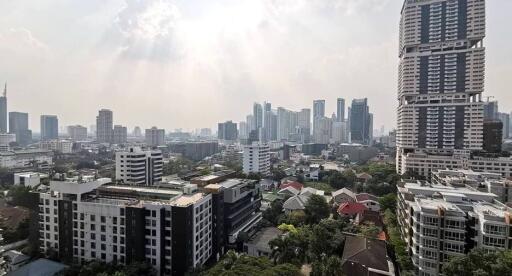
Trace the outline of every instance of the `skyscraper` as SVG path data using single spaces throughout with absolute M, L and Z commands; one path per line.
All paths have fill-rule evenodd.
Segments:
M 484 120 L 494 120 L 498 119 L 498 102 L 496 101 L 487 101 L 489 102 L 485 102 L 483 107 L 484 113 Z
M 397 171 L 402 174 L 410 170 L 424 176 L 430 176 L 432 166 L 428 165 L 431 156 L 443 156 L 463 150 L 481 150 L 483 143 L 483 103 L 480 98 L 484 88 L 485 50 L 482 43 L 485 36 L 485 0 L 461 0 L 457 1 L 443 0 L 424 1 L 406 0 L 402 9 L 400 25 L 399 48 L 399 65 L 397 151 Z M 415 153 L 427 154 L 422 163 L 426 166 L 420 169 L 411 167 L 412 159 L 416 157 Z
M 325 100 L 315 100 L 313 103 L 313 117 L 325 117 Z
M 264 107 L 263 112 L 263 127 L 262 140 L 265 142 L 272 140 L 272 117 L 273 115 L 271 103 L 265 102 L 263 106 Z
M 20 145 L 25 146 L 32 142 L 32 132 L 28 126 L 28 113 L 14 112 L 9 112 L 9 133 L 16 135 L 16 142 Z
M 122 144 L 127 142 L 127 127 L 119 125 L 115 125 L 113 129 L 113 135 L 112 142 L 115 144 Z
M 231 121 L 226 121 L 226 122 L 218 124 L 218 139 L 221 140 L 229 141 L 233 141 L 237 140 L 238 136 L 237 124 Z
M 112 143 L 113 139 L 113 113 L 111 110 L 105 109 L 101 109 L 103 110 L 100 110 L 98 115 L 96 118 L 96 130 L 97 142 L 102 143 Z
M 263 110 L 262 105 L 258 103 L 254 103 L 253 109 L 254 125 L 255 129 L 257 132 L 259 138 L 261 135 L 261 129 L 263 126 Z
M 77 125 L 73 125 L 75 126 L 68 126 L 68 134 L 72 140 L 77 141 L 82 141 L 87 139 L 87 128 L 83 126 Z
M 371 128 L 372 120 L 372 116 L 370 116 L 367 98 L 362 99 L 355 99 L 352 101 L 350 119 L 351 119 L 350 124 L 351 140 L 355 143 L 366 144 L 370 144 L 371 140 L 371 132 L 373 131 Z
M 7 126 L 7 101 L 7 84 L 5 84 L 4 89 L 3 95 L 4 96 L 0 97 L 0 133 L 7 133 L 8 129 Z
M 337 101 L 337 122 L 341 122 L 345 121 L 345 99 L 341 98 L 338 98 Z
M 306 143 L 304 142 L 309 142 L 311 134 L 311 110 L 309 109 L 302 109 L 298 114 L 298 134 L 300 134 L 302 138 L 301 142 Z
M 58 139 L 58 120 L 57 116 L 53 115 L 41 115 L 40 119 L 40 123 L 41 139 L 43 141 L 47 140 Z

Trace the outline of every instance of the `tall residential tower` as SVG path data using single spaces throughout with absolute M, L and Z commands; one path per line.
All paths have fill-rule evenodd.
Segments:
M 0 96 L 0 133 L 6 133 L 8 132 L 7 123 L 8 118 L 7 113 L 7 84 L 5 84 L 3 94 L 1 98 Z
M 485 36 L 485 0 L 406 0 L 402 8 L 400 25 L 398 98 L 397 161 L 397 169 L 399 173 L 410 172 L 429 177 L 432 169 L 430 160 L 451 155 L 466 154 L 472 150 L 481 150 L 483 145 L 483 104 L 481 97 L 484 86 L 485 49 L 482 44 Z M 424 159 L 422 163 L 427 165 L 420 167 L 412 165 L 420 155 Z

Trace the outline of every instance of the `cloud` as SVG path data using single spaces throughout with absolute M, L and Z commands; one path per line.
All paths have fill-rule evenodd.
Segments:
M 144 59 L 154 61 L 166 62 L 173 59 L 179 59 L 183 54 L 183 49 L 179 46 L 178 31 L 178 26 L 180 18 L 180 13 L 176 5 L 167 0 L 126 0 L 125 5 L 115 18 L 114 23 L 114 38 L 119 45 L 123 57 L 137 59 Z

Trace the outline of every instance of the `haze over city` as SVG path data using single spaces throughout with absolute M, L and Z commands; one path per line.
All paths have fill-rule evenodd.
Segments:
M 148 127 L 154 125 L 171 130 L 177 128 L 188 130 L 203 127 L 214 127 L 216 123 L 225 120 L 242 121 L 251 110 L 253 102 L 270 101 L 274 107 L 281 106 L 294 110 L 311 107 L 314 99 L 326 99 L 326 116 L 334 112 L 337 96 L 347 99 L 368 97 L 370 109 L 375 115 L 374 128 L 385 125 L 387 129 L 394 128 L 396 100 L 398 21 L 402 0 L 339 0 L 317 1 L 294 0 L 274 1 L 269 0 L 171 1 L 162 0 L 140 1 L 34 1 L 0 1 L 0 82 L 8 82 L 9 110 L 30 113 L 30 128 L 39 129 L 39 114 L 57 114 L 62 126 L 80 123 L 87 126 L 93 124 L 98 108 L 109 108 L 115 112 L 115 121 L 131 128 L 137 125 Z M 512 110 L 511 95 L 508 85 L 512 61 L 509 53 L 511 38 L 507 20 L 512 1 L 494 0 L 487 3 L 486 73 L 485 96 L 495 96 L 504 110 Z

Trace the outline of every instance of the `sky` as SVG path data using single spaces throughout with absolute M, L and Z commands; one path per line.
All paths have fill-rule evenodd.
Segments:
M 326 99 L 326 115 L 335 111 L 336 99 L 341 96 L 349 102 L 354 98 L 367 97 L 374 116 L 374 127 L 390 129 L 396 126 L 398 47 L 398 25 L 402 0 L 94 0 L 0 0 L 0 83 L 8 82 L 8 111 L 28 112 L 32 131 L 39 132 L 39 116 L 43 114 L 58 115 L 61 126 L 80 124 L 87 126 L 94 124 L 97 111 L 102 108 L 114 110 L 114 123 L 128 126 L 130 130 L 135 126 L 191 130 L 204 127 L 214 128 L 218 122 L 229 120 L 241 121 L 251 112 L 253 103 L 266 101 L 293 110 L 312 107 L 313 99 Z M 495 96 L 503 112 L 512 111 L 512 92 L 508 81 L 512 75 L 512 33 L 511 0 L 487 0 L 486 89 L 484 96 Z

